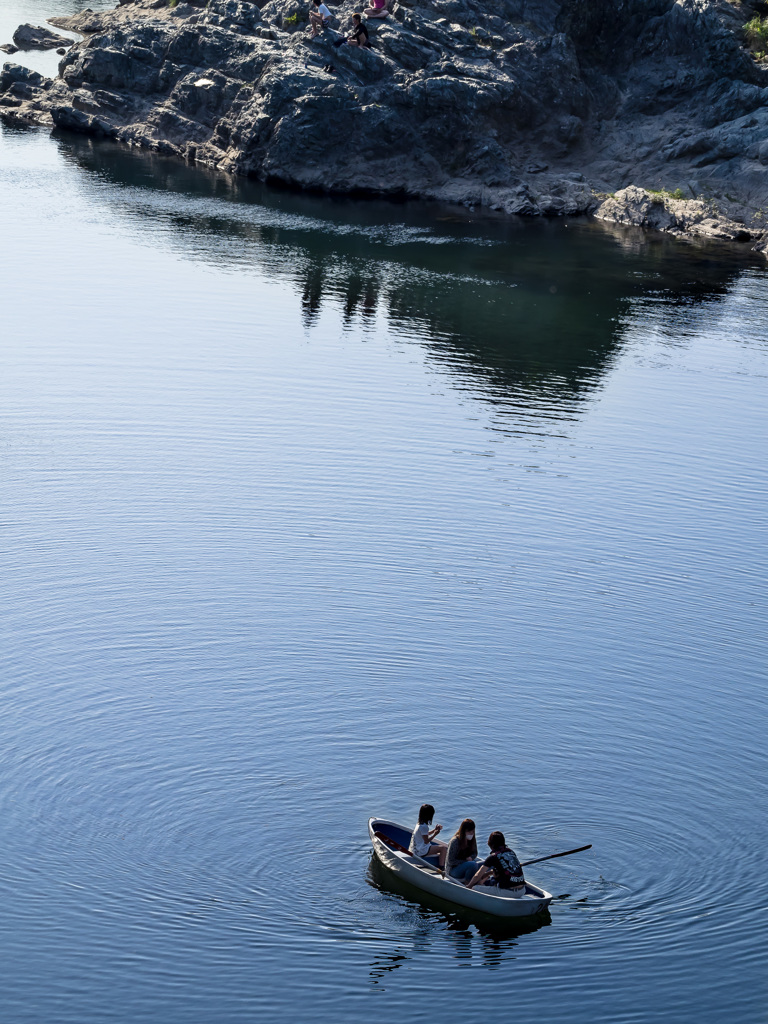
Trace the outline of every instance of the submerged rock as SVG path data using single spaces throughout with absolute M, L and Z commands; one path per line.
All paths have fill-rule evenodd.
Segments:
M 373 49 L 361 50 L 343 43 L 356 2 L 345 0 L 334 6 L 336 24 L 313 39 L 308 32 L 307 5 L 296 0 L 193 0 L 131 0 L 108 12 L 85 11 L 50 23 L 85 36 L 62 58 L 58 78 L 36 85 L 16 78 L 0 79 L 0 114 L 7 119 L 46 123 L 124 141 L 228 171 L 315 190 L 418 196 L 491 207 L 511 213 L 552 215 L 599 211 L 598 216 L 693 236 L 748 238 L 760 247 L 768 203 L 768 72 L 745 48 L 742 30 L 747 5 L 723 0 L 495 0 L 392 0 L 389 18 L 367 21 Z

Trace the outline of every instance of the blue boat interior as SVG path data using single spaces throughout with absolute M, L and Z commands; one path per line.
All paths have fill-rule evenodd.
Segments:
M 375 826 L 377 832 L 393 840 L 397 843 L 407 848 L 409 845 L 411 837 L 411 832 L 404 828 L 392 824 L 381 822 L 377 822 Z

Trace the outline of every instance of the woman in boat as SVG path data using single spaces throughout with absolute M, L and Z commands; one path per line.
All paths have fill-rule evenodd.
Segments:
M 471 818 L 465 818 L 449 843 L 445 859 L 445 875 L 463 881 L 472 878 L 476 873 L 480 865 L 476 858 L 478 853 L 475 832 L 475 823 Z
M 431 857 L 437 857 L 438 865 L 443 870 L 446 850 L 444 844 L 437 845 L 431 842 L 442 831 L 442 825 L 438 824 L 434 828 L 430 828 L 435 812 L 434 806 L 425 804 L 420 807 L 418 823 L 412 834 L 409 849 L 411 853 L 422 858 Z
M 525 895 L 525 883 L 522 867 L 514 851 L 507 847 L 504 835 L 499 831 L 493 831 L 489 837 L 488 844 L 491 852 L 473 878 L 467 884 L 469 889 L 477 885 L 496 886 L 505 890 L 505 894 L 515 897 L 521 897 Z

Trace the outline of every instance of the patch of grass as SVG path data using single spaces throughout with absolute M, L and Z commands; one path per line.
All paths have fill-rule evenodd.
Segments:
M 179 0 L 168 0 L 168 4 L 169 8 L 175 8 L 178 4 Z
M 477 44 L 484 46 L 492 46 L 492 43 L 488 33 L 484 29 L 473 26 L 469 31 L 469 33 Z
M 665 199 L 670 199 L 681 200 L 689 198 L 680 187 L 672 191 L 663 188 L 657 189 L 649 188 L 645 190 L 654 197 L 653 202 L 663 203 Z
M 283 18 L 282 21 L 283 27 L 295 28 L 302 24 L 308 23 L 308 14 L 304 9 L 299 9 L 292 14 Z
M 756 15 L 744 25 L 745 41 L 751 50 L 761 52 L 761 56 L 768 48 L 768 19 Z

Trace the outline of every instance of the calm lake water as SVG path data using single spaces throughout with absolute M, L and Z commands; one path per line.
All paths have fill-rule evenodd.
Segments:
M 768 375 L 768 271 L 752 258 L 580 222 L 515 224 L 443 207 L 335 201 L 276 193 L 84 138 L 5 128 L 0 135 L 0 336 L 1 577 L 0 1016 L 13 1024 L 239 1024 L 286 1015 L 318 1022 L 420 1019 L 540 1022 L 764 1022 L 768 1000 L 763 937 L 768 906 L 765 747 Z M 410 823 L 427 799 L 448 831 L 469 813 L 483 835 L 502 827 L 523 860 L 591 842 L 591 852 L 531 868 L 531 878 L 557 895 L 549 916 L 517 933 L 421 903 L 371 865 L 365 822 L 371 813 Z M 29 2 L 3 5 L 2 29 L 60 12 Z

